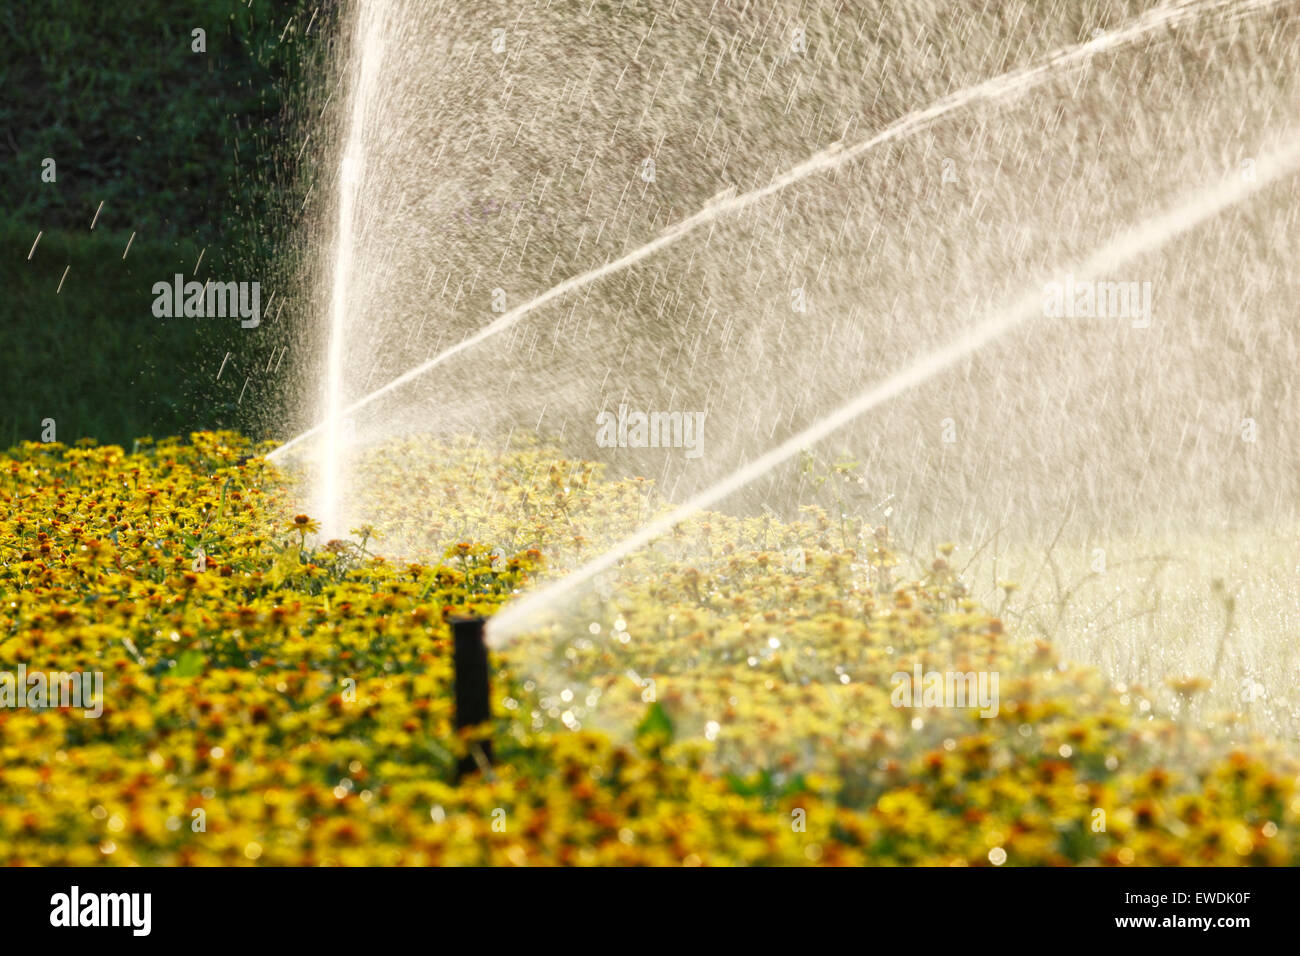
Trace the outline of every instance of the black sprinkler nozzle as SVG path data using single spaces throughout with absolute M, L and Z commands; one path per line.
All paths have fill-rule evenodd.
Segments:
M 455 726 L 457 730 L 487 723 L 490 719 L 489 669 L 484 627 L 486 619 L 479 617 L 451 617 L 450 622 L 452 632 L 455 706 Z M 490 740 L 472 743 L 470 752 L 458 762 L 457 779 L 482 768 L 480 760 L 490 763 L 492 758 Z

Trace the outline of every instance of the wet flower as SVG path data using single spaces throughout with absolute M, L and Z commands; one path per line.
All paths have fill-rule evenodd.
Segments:
M 313 520 L 307 514 L 298 514 L 293 517 L 291 525 L 292 529 L 304 533 L 318 533 L 320 529 L 319 523 Z

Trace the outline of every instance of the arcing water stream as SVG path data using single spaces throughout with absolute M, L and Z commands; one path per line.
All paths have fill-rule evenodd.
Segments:
M 563 598 L 702 509 L 708 508 L 876 406 L 940 373 L 1022 323 L 1043 315 L 1043 286 L 1061 276 L 1072 274 L 1080 283 L 1103 278 L 1132 259 L 1152 251 L 1282 177 L 1292 175 L 1300 165 L 1300 132 L 1292 133 L 1275 152 L 1259 161 L 1256 180 L 1248 181 L 1236 175 L 1195 192 L 1173 208 L 1129 230 L 1078 265 L 1042 279 L 1020 299 L 993 313 L 952 344 L 929 354 L 884 381 L 871 386 L 842 407 L 669 512 L 645 525 L 641 530 L 563 578 L 516 601 L 491 619 L 488 626 L 489 641 L 499 648 L 512 637 L 533 626 Z
M 367 119 L 375 107 L 386 26 L 382 13 L 386 12 L 384 3 L 360 4 L 353 40 L 356 83 L 350 94 L 349 115 L 338 175 L 338 198 L 329 305 L 329 329 L 323 431 L 323 466 L 320 470 L 320 486 L 316 510 L 323 527 L 332 537 L 343 533 L 338 512 L 343 480 L 342 387 L 346 359 L 348 316 L 356 306 L 351 297 L 355 252 L 359 229 L 357 206 L 366 171 Z
M 980 102 L 1008 102 L 1063 72 L 1086 63 L 1091 58 L 1213 12 L 1228 9 L 1240 17 L 1274 5 L 1278 0 L 1184 0 L 1152 9 L 1121 29 L 1101 33 L 1087 42 L 1057 50 L 1041 62 L 1025 66 L 951 94 L 928 107 L 908 114 L 874 135 L 851 146 L 835 143 L 781 174 L 764 187 L 719 199 L 664 231 L 659 237 L 600 267 L 572 277 L 502 315 L 474 335 L 446 349 L 343 408 L 343 360 L 353 236 L 342 224 L 351 222 L 357 180 L 342 176 L 339 205 L 339 250 L 334 270 L 325 421 L 286 441 L 268 456 L 273 462 L 315 434 L 324 431 L 321 513 L 332 528 L 340 491 L 341 454 L 339 430 L 341 420 L 420 377 L 454 357 L 506 331 L 531 312 L 575 290 L 623 270 L 659 252 L 722 216 L 734 214 L 797 182 L 851 163 L 886 143 L 923 130 L 945 116 Z M 376 11 L 385 4 L 375 2 L 362 7 L 356 56 L 359 77 L 343 151 L 343 170 L 359 170 L 364 162 L 367 105 L 373 102 L 375 76 L 383 42 L 382 19 Z

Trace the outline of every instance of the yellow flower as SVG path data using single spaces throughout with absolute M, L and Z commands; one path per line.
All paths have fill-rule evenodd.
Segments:
M 290 525 L 291 529 L 304 533 L 319 533 L 320 528 L 319 523 L 313 520 L 307 514 L 299 514 L 294 516 Z

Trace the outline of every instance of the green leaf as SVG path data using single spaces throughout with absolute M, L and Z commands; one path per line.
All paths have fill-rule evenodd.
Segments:
M 673 740 L 675 732 L 674 725 L 667 713 L 658 702 L 654 702 L 648 708 L 645 716 L 636 729 L 635 737 L 644 750 L 659 750 Z
M 202 673 L 206 665 L 206 661 L 202 653 L 196 650 L 187 650 L 180 655 L 177 661 L 177 665 L 173 670 L 173 674 L 178 677 L 188 678 L 197 676 Z
M 746 777 L 742 777 L 733 773 L 726 776 L 726 782 L 733 792 L 746 797 L 759 797 L 769 803 L 791 795 L 801 793 L 808 789 L 806 780 L 801 773 L 787 778 L 784 774 L 774 775 L 768 768 Z
M 738 795 L 749 797 L 757 795 L 760 791 L 760 787 L 734 773 L 728 773 L 725 778 L 728 785 L 731 790 Z

